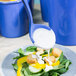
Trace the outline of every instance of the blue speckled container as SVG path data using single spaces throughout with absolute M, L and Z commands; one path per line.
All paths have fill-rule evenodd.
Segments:
M 14 38 L 22 36 L 26 34 L 27 33 L 28 33 L 29 28 L 29 24 L 27 15 L 24 5 L 22 1 L 15 1 L 11 2 L 0 2 L 0 25 L 1 35 L 5 37 L 12 38 Z M 31 4 L 30 0 L 27 1 L 29 2 L 32 9 L 33 9 Z

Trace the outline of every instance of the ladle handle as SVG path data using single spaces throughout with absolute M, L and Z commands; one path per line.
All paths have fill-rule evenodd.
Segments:
M 33 24 L 33 19 L 31 11 L 28 3 L 27 0 L 22 0 L 24 4 L 28 17 L 29 21 L 29 25 L 31 25 Z M 30 27 L 31 27 L 32 26 L 30 26 Z

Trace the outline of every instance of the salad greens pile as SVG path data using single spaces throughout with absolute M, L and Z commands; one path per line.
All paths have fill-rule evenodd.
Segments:
M 64 58 L 63 51 L 60 56 L 61 57 L 59 57 L 56 59 L 60 61 L 60 64 L 56 66 L 54 66 L 54 68 L 46 72 L 44 69 L 38 71 L 37 69 L 37 73 L 35 68 L 35 72 L 30 71 L 29 66 L 30 65 L 26 62 L 22 63 L 22 68 L 20 72 L 21 72 L 21 75 L 16 75 L 19 76 L 59 76 L 64 73 L 68 71 L 69 70 L 69 66 L 71 63 L 70 59 L 69 61 L 65 56 Z M 19 69 L 17 62 L 17 60 L 18 60 L 23 57 L 28 56 L 24 53 L 29 52 L 36 52 L 37 51 L 37 47 L 35 46 L 30 46 L 28 47 L 24 50 L 21 49 L 21 48 L 17 51 L 19 52 L 15 52 L 17 53 L 20 54 L 12 59 L 16 59 L 16 62 L 15 60 L 14 64 L 12 64 L 14 68 L 14 69 L 18 74 L 18 67 Z M 45 50 L 43 54 L 44 55 L 49 53 Z M 51 48 L 50 50 L 50 54 L 52 52 L 53 48 Z M 34 70 L 34 68 L 31 68 L 31 70 Z M 26 52 L 23 51 L 27 50 L 26 51 Z

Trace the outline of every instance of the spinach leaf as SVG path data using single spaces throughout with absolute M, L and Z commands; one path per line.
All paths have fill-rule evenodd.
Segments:
M 65 65 L 68 60 L 66 59 L 62 59 L 64 60 L 60 63 L 63 65 Z
M 54 66 L 54 70 L 57 70 L 65 67 L 65 66 L 61 64 L 57 66 Z
M 19 51 L 15 53 L 19 53 L 19 56 L 14 57 L 13 59 L 18 59 L 25 56 L 24 54 L 25 54 L 24 50 L 22 50 L 21 48 L 18 50 Z
M 22 51 L 21 47 L 18 51 L 19 55 L 24 56 L 25 53 L 23 49 Z
M 24 76 L 24 72 L 22 70 L 21 72 L 21 76 Z
M 26 70 L 25 68 L 24 70 L 24 76 L 29 76 L 29 75 Z
M 47 54 L 48 54 L 48 51 L 46 49 L 42 55 Z M 51 48 L 50 50 L 50 54 L 52 52 L 53 48 Z
M 26 48 L 26 52 L 32 52 L 36 51 L 37 47 L 35 46 L 31 46 Z
M 40 76 L 44 73 L 42 72 L 40 73 L 29 75 L 32 76 Z
M 50 72 L 50 76 L 60 76 L 60 74 L 56 72 L 52 72 L 51 74 Z
M 47 54 L 48 54 L 47 50 L 46 49 L 42 55 Z
M 17 56 L 12 59 L 19 59 L 20 57 L 21 56 Z
M 17 72 L 18 67 L 17 64 L 12 64 L 12 65 Z
M 62 68 L 57 71 L 57 72 L 61 74 L 65 73 L 66 72 L 68 71 L 64 68 Z
M 45 72 L 35 73 L 31 73 L 28 67 L 24 69 L 24 75 L 27 76 L 40 76 Z
M 49 76 L 49 73 L 47 72 L 43 72 L 45 73 L 40 76 Z
M 63 52 L 62 52 L 59 58 L 60 64 L 63 60 Z
M 68 60 L 65 65 L 65 67 L 68 71 L 68 68 L 71 63 L 69 60 Z
M 52 52 L 53 48 L 51 48 L 50 50 L 50 54 Z

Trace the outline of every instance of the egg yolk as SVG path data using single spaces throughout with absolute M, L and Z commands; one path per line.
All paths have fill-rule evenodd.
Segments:
M 46 66 L 46 64 L 41 64 L 37 63 L 35 64 L 31 64 L 31 66 L 33 66 L 35 68 L 40 69 L 44 69 Z

